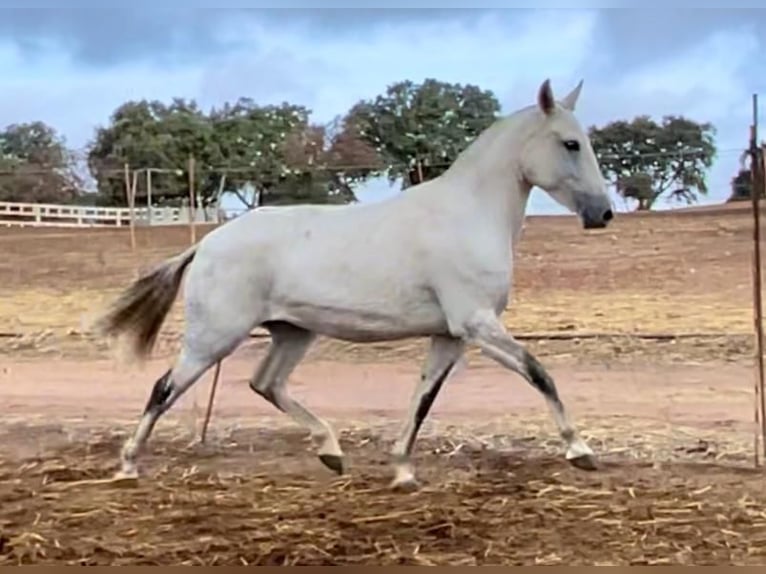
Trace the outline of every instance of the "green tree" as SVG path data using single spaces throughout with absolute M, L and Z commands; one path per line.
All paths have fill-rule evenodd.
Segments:
M 731 194 L 728 201 L 742 201 L 751 199 L 752 189 L 752 178 L 750 168 L 740 169 L 736 175 L 732 178 L 730 183 L 731 187 Z
M 421 162 L 423 180 L 429 180 L 443 173 L 462 151 L 485 129 L 495 121 L 500 110 L 499 102 L 493 93 L 472 85 L 452 84 L 427 78 L 421 85 L 408 80 L 389 85 L 385 93 L 370 101 L 360 101 L 350 110 L 346 122 L 353 134 L 364 141 L 379 153 L 386 165 L 383 170 L 391 181 L 402 178 L 404 188 L 419 182 L 417 162 Z
M 354 191 L 355 185 L 366 180 L 370 175 L 383 168 L 381 158 L 371 146 L 354 135 L 344 120 L 337 118 L 327 125 L 307 125 L 301 130 L 296 130 L 288 136 L 283 149 L 283 156 L 288 170 L 293 176 L 289 179 L 284 179 L 279 189 L 289 202 L 302 201 L 315 201 L 318 196 L 322 202 L 333 203 L 345 203 L 357 201 Z M 298 188 L 303 188 L 302 192 L 298 193 Z
M 279 105 L 260 106 L 247 98 L 241 98 L 234 104 L 226 104 L 220 109 L 212 111 L 210 116 L 214 131 L 218 157 L 222 158 L 218 166 L 226 175 L 225 189 L 232 191 L 249 208 L 267 204 L 312 203 L 345 203 L 356 200 L 352 187 L 366 178 L 370 170 L 365 167 L 378 159 L 365 143 L 354 138 L 344 123 L 337 120 L 326 126 L 310 123 L 310 110 L 304 107 L 287 103 Z M 251 198 L 241 191 L 248 186 L 256 191 Z
M 636 200 L 639 210 L 650 210 L 660 196 L 667 195 L 669 200 L 692 204 L 698 200 L 698 196 L 707 194 L 706 171 L 711 166 L 716 154 L 714 139 L 715 130 L 710 123 L 701 123 L 679 116 L 665 116 L 659 124 L 648 116 L 639 116 L 629 122 L 624 120 L 614 121 L 600 128 L 594 127 L 590 128 L 590 137 L 603 172 L 623 197 Z
M 257 104 L 249 98 L 241 98 L 233 104 L 227 103 L 219 109 L 213 109 L 210 118 L 215 136 L 215 143 L 220 161 L 216 166 L 226 177 L 226 190 L 232 190 L 249 208 L 277 201 L 274 196 L 290 196 L 296 192 L 291 180 L 295 178 L 285 160 L 285 147 L 293 134 L 305 132 L 308 126 L 309 110 L 304 107 L 287 103 L 263 106 Z M 240 191 L 249 184 L 256 192 L 252 200 L 244 196 Z M 285 197 L 280 197 L 280 202 L 285 201 Z
M 190 155 L 195 158 L 195 188 L 205 205 L 211 204 L 223 190 L 233 192 L 250 208 L 267 203 L 325 202 L 346 202 L 355 200 L 352 186 L 365 177 L 365 172 L 352 168 L 360 163 L 351 152 L 365 149 L 364 143 L 352 147 L 345 125 L 332 130 L 310 124 L 308 108 L 291 104 L 261 106 L 246 97 L 204 114 L 194 102 L 177 99 L 168 105 L 155 101 L 127 102 L 115 110 L 108 125 L 98 129 L 88 155 L 89 168 L 98 185 L 101 203 L 124 206 L 126 199 L 123 170 L 126 161 L 132 170 L 151 168 L 164 170 L 152 177 L 152 192 L 155 204 L 177 204 L 188 197 L 188 162 Z M 144 173 L 137 181 L 137 199 L 146 196 L 146 179 Z M 251 200 L 242 190 L 252 187 L 256 192 Z M 335 168 L 351 164 L 352 169 L 346 172 Z M 371 161 L 368 152 L 363 161 Z
M 744 168 L 746 160 L 751 157 L 749 150 L 745 150 L 740 157 L 740 163 L 742 166 L 734 177 L 730 180 L 731 193 L 727 201 L 730 202 L 750 200 L 752 193 L 752 172 L 750 167 Z M 766 190 L 761 189 L 761 197 L 766 196 Z
M 0 201 L 9 201 L 44 203 L 71 203 L 79 197 L 83 190 L 81 178 L 77 177 L 75 159 L 66 147 L 64 138 L 57 133 L 55 129 L 40 121 L 9 125 L 0 134 Z
M 198 165 L 204 165 L 217 161 L 219 151 L 215 143 L 213 128 L 209 120 L 193 101 L 174 99 L 169 105 L 156 101 L 129 101 L 117 108 L 111 117 L 109 125 L 99 128 L 89 150 L 88 167 L 97 184 L 101 202 L 110 205 L 125 205 L 127 200 L 123 172 L 125 161 L 129 164 L 131 170 L 153 168 L 165 171 L 152 175 L 153 204 L 178 204 L 188 196 L 188 161 L 190 156 L 194 156 Z M 197 188 L 204 200 L 208 200 L 216 191 L 215 183 L 207 172 L 196 173 Z M 147 193 L 145 174 L 137 179 L 137 197 L 143 197 Z

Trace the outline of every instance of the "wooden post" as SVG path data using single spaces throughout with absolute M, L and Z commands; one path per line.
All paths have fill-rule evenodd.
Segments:
M 129 211 L 130 222 L 129 220 L 130 235 L 131 251 L 135 252 L 136 247 L 135 226 L 133 208 L 135 193 L 135 186 L 131 184 L 130 171 L 129 163 L 128 165 L 127 161 L 124 165 L 124 175 L 127 203 L 128 201 Z
M 219 379 L 221 368 L 221 361 L 217 361 L 216 367 L 210 393 L 207 407 L 200 438 L 200 443 L 205 443 L 207 431 L 211 417 L 214 400 L 215 395 Z
M 752 190 L 753 222 L 753 242 L 754 246 L 753 253 L 753 314 L 755 338 L 755 353 L 756 383 L 758 387 L 759 409 L 762 454 L 761 465 L 766 459 L 766 400 L 765 381 L 762 297 L 762 262 L 760 244 L 760 197 L 766 187 L 766 174 L 764 170 L 764 149 L 760 147 L 756 156 L 758 165 L 756 170 L 758 186 L 753 185 Z
M 190 228 L 190 241 L 192 245 L 196 242 L 196 224 L 195 220 L 196 216 L 195 209 L 195 179 L 194 175 L 195 169 L 195 160 L 193 156 L 190 155 L 188 165 L 189 189 L 189 206 Z
M 766 166 L 764 162 L 765 145 L 759 149 L 758 160 L 759 165 L 758 171 L 761 184 L 759 188 L 754 188 L 755 193 L 753 201 L 754 211 L 754 229 L 753 233 L 754 247 L 754 263 L 755 267 L 754 282 L 754 290 L 756 294 L 754 302 L 754 317 L 756 337 L 757 367 L 757 379 L 759 388 L 760 406 L 761 438 L 762 452 L 763 456 L 762 461 L 766 459 L 766 399 L 764 353 L 763 316 L 762 305 L 762 262 L 760 244 L 760 202 L 761 194 L 766 192 Z
M 200 437 L 200 442 L 205 443 L 207 431 L 212 413 L 214 401 L 222 365 L 220 359 L 216 365 L 215 372 L 211 387 L 206 410 L 206 414 L 204 419 Z M 220 182 L 216 206 L 218 206 L 220 202 L 220 197 L 224 189 L 226 177 L 224 173 Z
M 147 196 L 147 219 L 148 225 L 152 226 L 152 168 L 148 168 L 146 172 Z
M 764 367 L 762 313 L 762 288 L 760 242 L 760 197 L 766 183 L 764 176 L 763 149 L 759 148 L 757 141 L 758 109 L 758 96 L 753 94 L 753 122 L 750 135 L 751 180 L 751 200 L 753 219 L 753 255 L 752 266 L 753 288 L 753 312 L 755 347 L 755 394 L 756 402 L 755 409 L 756 427 L 761 426 L 756 430 L 755 445 L 756 443 L 755 466 L 759 466 L 758 430 L 760 430 L 760 439 L 764 457 L 766 457 L 766 398 L 764 394 Z
M 216 198 L 215 207 L 216 211 L 214 216 L 216 225 L 222 223 L 220 219 L 220 206 L 222 198 L 222 195 L 225 189 L 226 181 L 226 174 L 224 173 L 221 178 L 219 183 L 219 187 Z
M 190 245 L 196 244 L 196 234 L 195 191 L 195 162 L 194 157 L 190 155 L 188 161 L 188 178 L 189 216 Z M 196 385 L 191 389 L 193 401 L 192 407 L 195 418 L 194 423 L 196 427 L 196 414 L 198 411 L 198 398 Z M 212 410 L 212 394 L 208 406 L 208 410 Z

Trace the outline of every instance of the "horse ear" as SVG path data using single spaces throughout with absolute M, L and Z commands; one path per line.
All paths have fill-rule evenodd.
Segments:
M 551 114 L 555 108 L 555 101 L 549 79 L 546 79 L 539 88 L 538 97 L 538 104 L 541 110 L 547 115 Z
M 561 103 L 564 108 L 569 110 L 574 111 L 578 99 L 583 85 L 583 80 L 581 79 L 575 88 L 563 99 Z

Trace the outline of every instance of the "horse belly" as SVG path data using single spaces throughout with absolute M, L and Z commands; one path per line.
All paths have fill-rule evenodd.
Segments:
M 376 285 L 371 281 L 361 285 L 351 282 L 344 285 L 328 285 L 316 284 L 306 281 L 298 288 L 286 290 L 275 290 L 272 297 L 270 319 L 286 321 L 323 335 L 353 342 L 371 342 L 447 333 L 446 318 L 434 297 L 425 289 L 411 288 L 401 289 L 385 283 Z
M 446 333 L 447 325 L 440 313 L 429 313 L 425 310 L 421 310 L 417 313 L 401 314 L 383 314 L 377 311 L 372 312 L 362 309 L 325 307 L 311 310 L 304 309 L 299 313 L 295 313 L 291 322 L 322 335 L 351 342 L 377 342 L 395 340 L 411 337 L 426 336 Z
M 286 321 L 327 336 L 350 341 L 381 341 L 416 336 L 425 336 L 446 331 L 446 319 L 423 271 L 423 266 L 414 247 L 417 241 L 397 219 L 375 212 L 344 212 L 328 212 L 326 217 L 318 215 L 275 232 L 269 257 L 270 288 L 268 297 L 269 319 Z

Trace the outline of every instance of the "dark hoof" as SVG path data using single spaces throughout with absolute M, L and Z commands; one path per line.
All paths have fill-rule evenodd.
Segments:
M 395 492 L 404 493 L 411 493 L 419 490 L 420 486 L 414 477 L 409 479 L 398 481 L 392 481 L 391 486 L 391 490 Z
M 328 468 L 337 474 L 342 475 L 344 471 L 342 457 L 336 455 L 328 454 L 320 454 L 319 457 L 320 461 Z
M 575 458 L 569 459 L 569 462 L 575 467 L 581 470 L 589 471 L 593 471 L 598 470 L 598 465 L 596 459 L 594 455 L 587 454 Z

